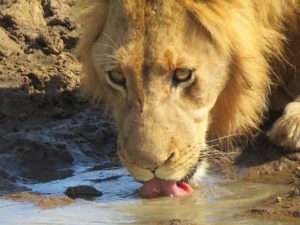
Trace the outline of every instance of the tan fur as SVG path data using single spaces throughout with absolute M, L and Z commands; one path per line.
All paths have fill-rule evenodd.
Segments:
M 83 0 L 76 12 L 84 30 L 78 50 L 83 59 L 83 91 L 97 103 L 104 101 L 108 109 L 113 115 L 119 130 L 119 153 L 124 164 L 137 180 L 146 181 L 155 176 L 169 180 L 181 180 L 198 160 L 200 148 L 205 146 L 206 132 L 211 139 L 234 134 L 248 134 L 255 130 L 264 118 L 272 85 L 287 74 L 276 74 L 282 66 L 293 60 L 286 56 L 285 48 L 290 39 L 287 33 L 293 35 L 299 31 L 298 20 L 300 8 L 300 0 L 165 0 L 147 1 L 127 0 L 119 1 L 97 0 Z M 177 91 L 171 91 L 165 79 L 173 70 L 182 66 L 191 66 L 197 69 L 197 80 L 188 87 L 179 87 Z M 115 69 L 122 70 L 129 84 L 129 90 L 119 90 L 112 84 L 108 84 L 105 70 L 106 62 Z M 276 136 L 278 129 L 274 128 L 270 135 Z M 293 138 L 299 143 L 299 131 Z M 300 124 L 298 115 L 292 119 Z M 300 46 L 290 46 L 295 52 Z M 290 148 L 298 145 L 289 144 Z M 149 172 L 156 169 L 155 173 Z

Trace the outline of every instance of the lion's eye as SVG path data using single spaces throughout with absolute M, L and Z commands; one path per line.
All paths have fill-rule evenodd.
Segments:
M 187 81 L 191 80 L 193 73 L 193 71 L 189 69 L 181 68 L 179 68 L 175 70 L 173 74 L 173 79 L 175 83 L 187 82 Z
M 114 83 L 118 85 L 125 86 L 126 84 L 126 79 L 122 72 L 118 71 L 108 71 L 108 76 L 110 80 Z

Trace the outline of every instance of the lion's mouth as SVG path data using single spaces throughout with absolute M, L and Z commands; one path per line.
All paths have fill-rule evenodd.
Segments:
M 199 164 L 195 164 L 197 165 L 193 166 L 189 173 L 180 181 L 170 181 L 157 178 L 154 178 L 151 180 L 143 183 L 143 186 L 139 193 L 141 197 L 148 198 L 153 198 L 161 196 L 165 196 L 180 197 L 190 195 L 193 191 L 193 190 L 189 184 L 190 179 L 193 177 L 197 170 Z M 199 163 L 203 160 L 199 159 Z
M 186 196 L 192 193 L 192 189 L 189 184 L 185 182 L 171 181 L 162 180 L 158 178 L 155 178 L 151 180 L 143 183 L 143 186 L 140 192 L 140 195 L 145 198 L 152 198 L 160 196 L 170 196 L 177 197 Z

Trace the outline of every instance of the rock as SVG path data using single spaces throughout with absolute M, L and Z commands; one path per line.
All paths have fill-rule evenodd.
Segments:
M 29 132 L 28 134 L 24 133 L 17 133 L 14 135 L 12 134 L 0 140 L 0 153 L 6 153 L 13 162 L 19 166 L 27 167 L 46 166 L 53 166 L 63 164 L 70 164 L 74 161 L 71 155 L 66 149 L 57 148 L 54 144 L 50 145 L 50 144 L 42 140 L 39 136 L 30 134 Z M 4 162 L 0 161 L 0 164 Z
M 294 161 L 298 161 L 300 164 L 300 153 L 295 153 L 287 156 L 290 160 Z
M 63 193 L 66 195 L 71 198 L 82 198 L 87 199 L 93 197 L 97 197 L 102 196 L 102 192 L 100 191 L 99 191 L 93 187 L 84 185 L 78 185 L 80 186 L 71 187 L 67 188 L 67 190 Z
M 296 187 L 292 189 L 289 193 L 289 197 L 295 198 L 296 197 L 300 197 L 300 187 L 298 188 Z
M 49 140 L 47 136 L 43 135 L 33 134 L 34 130 L 32 128 L 31 132 L 25 131 L 19 131 L 15 133 L 11 133 L 4 138 L 0 138 L 0 169 L 2 169 L 17 176 L 42 182 L 46 182 L 52 180 L 63 179 L 70 176 L 74 171 L 71 169 L 66 169 L 62 171 L 58 169 L 63 167 L 68 168 L 73 164 L 73 157 L 66 148 L 61 147 L 61 143 L 55 141 L 51 142 L 51 137 Z M 40 132 L 38 130 L 34 132 Z
M 300 218 L 300 211 L 294 211 L 292 214 L 293 216 L 298 218 L 299 216 Z
M 43 16 L 43 10 L 38 0 L 18 0 L 18 1 L 12 4 L 11 7 L 7 7 L 7 8 L 0 11 L 0 18 L 6 17 L 7 18 L 11 18 L 14 24 L 19 25 L 17 26 L 32 27 L 45 27 L 46 23 Z
M 37 37 L 36 42 L 42 45 L 44 48 L 43 50 L 47 52 L 45 53 L 52 54 L 56 54 L 56 55 L 60 53 L 64 50 L 64 42 L 57 33 L 51 30 L 50 31 L 46 33 L 42 33 Z
M 269 210 L 267 209 L 256 208 L 253 208 L 249 211 L 253 214 L 258 215 L 269 215 L 273 213 Z
M 275 199 L 275 203 L 281 203 L 282 202 L 282 198 L 280 197 L 276 197 Z
M 300 178 L 300 166 L 296 168 L 294 172 L 295 175 L 299 178 Z
M 70 0 L 66 1 L 62 0 L 44 0 L 42 3 L 42 4 L 45 14 L 46 17 L 51 17 L 55 16 L 60 17 L 64 16 L 65 17 L 69 14 L 70 6 L 74 5 L 75 0 Z
M 159 222 L 158 225 L 195 225 L 197 224 L 191 223 L 189 221 L 178 219 L 173 219 L 168 221 L 163 222 Z
M 26 76 L 30 79 L 30 85 L 32 85 L 35 89 L 40 90 L 44 89 L 45 85 L 44 83 L 38 74 L 34 73 L 30 73 Z
M 14 53 L 19 53 L 21 52 L 21 48 L 20 47 L 16 42 L 12 40 L 6 32 L 5 30 L 0 27 L 0 57 L 7 57 Z

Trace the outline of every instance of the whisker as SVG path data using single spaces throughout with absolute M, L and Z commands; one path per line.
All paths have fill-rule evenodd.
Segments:
M 118 44 L 106 33 L 105 32 L 101 32 L 111 41 L 112 41 L 112 43 L 116 46 L 114 47 L 119 48 Z
M 113 55 L 102 53 L 100 54 L 95 55 L 95 58 L 100 58 L 98 57 L 104 56 L 108 58 L 112 58 L 116 60 L 118 59 Z
M 114 47 L 108 44 L 101 43 L 100 45 L 108 47 L 116 51 L 117 51 L 117 48 Z
M 215 145 L 207 146 L 204 148 L 200 149 L 200 151 L 208 150 L 214 148 L 212 147 L 216 147 L 220 145 L 216 144 Z
M 100 60 L 95 62 L 100 63 L 113 63 L 117 64 L 118 63 L 110 59 L 106 59 L 108 60 Z
M 115 65 L 107 68 L 105 68 L 105 71 L 109 71 L 117 66 Z
M 218 138 L 207 141 L 205 142 L 208 143 L 209 143 L 222 140 L 228 138 L 239 136 L 241 134 L 232 134 L 230 135 L 229 135 Z
M 118 64 L 114 63 L 110 63 L 107 62 L 103 63 L 98 63 L 97 66 L 105 65 L 112 66 L 112 65 L 116 66 Z

